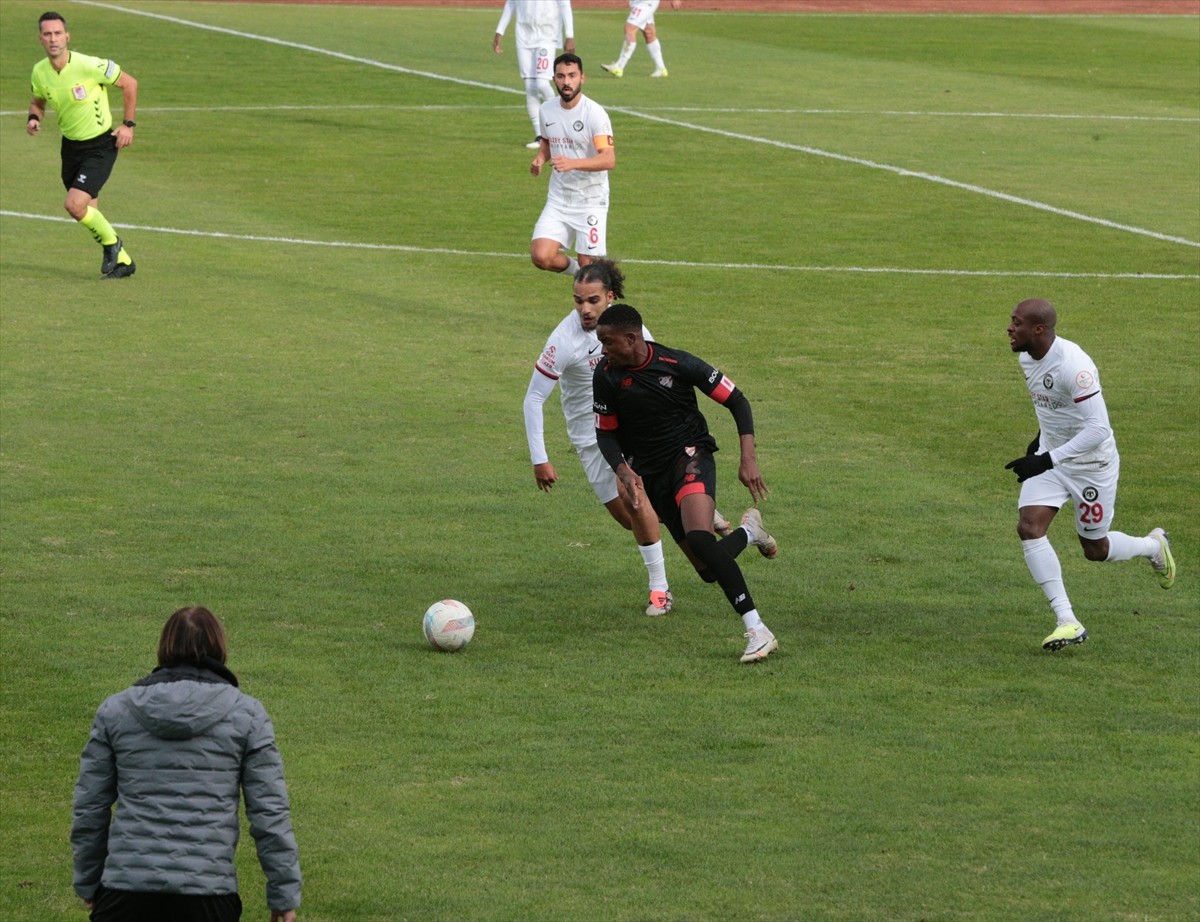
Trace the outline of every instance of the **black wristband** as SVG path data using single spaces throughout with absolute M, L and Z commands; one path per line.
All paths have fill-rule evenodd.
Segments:
M 40 122 L 40 116 L 36 113 L 31 112 L 27 114 L 27 121 L 31 120 Z

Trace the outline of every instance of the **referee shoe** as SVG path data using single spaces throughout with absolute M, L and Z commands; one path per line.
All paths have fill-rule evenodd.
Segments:
M 118 263 L 118 259 L 123 246 L 122 240 L 118 237 L 114 244 L 103 245 L 102 263 L 100 269 L 100 274 L 106 276 L 114 270 Z
M 113 270 L 104 276 L 104 280 L 110 280 L 123 278 L 131 276 L 136 272 L 136 265 L 132 260 L 127 263 L 118 263 Z

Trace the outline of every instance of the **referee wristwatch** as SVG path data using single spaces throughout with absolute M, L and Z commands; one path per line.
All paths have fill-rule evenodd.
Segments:
M 125 119 L 122 124 L 126 127 L 133 129 L 132 128 L 136 127 L 136 121 L 129 119 Z

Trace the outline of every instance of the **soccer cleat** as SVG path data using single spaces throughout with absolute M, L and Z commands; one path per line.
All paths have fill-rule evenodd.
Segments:
M 673 596 L 670 590 L 662 591 L 655 590 L 650 592 L 649 597 L 649 603 L 645 612 L 647 616 L 655 617 L 667 614 L 671 609 L 673 605 Z
M 664 67 L 660 67 L 653 71 L 650 75 L 651 78 L 665 78 L 669 76 L 668 70 Z
M 718 510 L 714 509 L 713 520 L 713 524 L 714 532 L 721 537 L 726 537 L 732 532 L 732 525 Z
M 1176 573 L 1176 565 L 1170 549 L 1168 534 L 1161 527 L 1153 529 L 1148 536 L 1158 541 L 1160 550 L 1150 561 L 1162 589 L 1170 589 L 1173 585 Z
M 751 508 L 742 516 L 741 525 L 746 528 L 749 534 L 749 543 L 757 547 L 763 556 L 769 558 L 775 558 L 778 549 L 776 541 L 764 528 L 760 511 L 756 508 Z
M 623 68 L 615 62 L 614 63 L 601 65 L 602 69 L 609 73 L 613 76 L 619 78 L 623 76 Z
M 540 148 L 540 141 L 537 137 L 530 142 L 525 145 L 526 149 L 535 150 Z
M 769 654 L 778 650 L 778 642 L 774 634 L 765 625 L 754 630 L 750 630 L 744 635 L 747 639 L 747 646 L 739 661 L 744 664 L 760 662 L 766 659 Z
M 1069 645 L 1080 644 L 1087 640 L 1088 636 L 1087 632 L 1083 625 L 1076 622 L 1072 622 L 1060 626 L 1043 640 L 1042 645 L 1043 649 L 1050 651 L 1057 651 Z
M 118 263 L 118 258 L 123 246 L 122 241 L 119 236 L 115 243 L 103 246 L 102 263 L 100 269 L 100 274 L 106 276 L 112 272 Z
M 128 263 L 118 263 L 112 271 L 103 276 L 104 280 L 125 278 L 134 274 L 136 270 L 136 264 L 131 261 Z

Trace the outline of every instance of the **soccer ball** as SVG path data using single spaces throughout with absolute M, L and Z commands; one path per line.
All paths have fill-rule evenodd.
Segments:
M 423 616 L 423 626 L 424 634 L 428 642 L 434 649 L 445 652 L 454 652 L 466 646 L 472 638 L 475 630 L 475 619 L 469 608 L 461 602 L 451 599 L 446 599 L 437 602 L 430 606 Z

